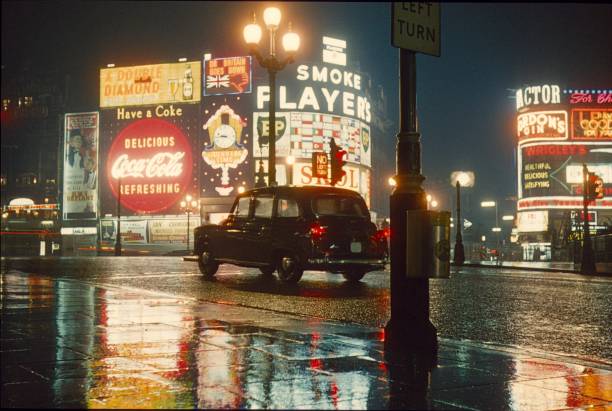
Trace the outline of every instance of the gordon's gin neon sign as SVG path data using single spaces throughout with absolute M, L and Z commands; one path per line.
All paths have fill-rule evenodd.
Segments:
M 114 195 L 121 191 L 121 204 L 127 208 L 141 213 L 156 213 L 170 208 L 187 192 L 192 172 L 192 158 L 191 147 L 187 138 L 178 127 L 164 120 L 158 119 L 142 119 L 131 124 L 121 131 L 112 144 L 107 161 L 107 172 L 109 185 Z

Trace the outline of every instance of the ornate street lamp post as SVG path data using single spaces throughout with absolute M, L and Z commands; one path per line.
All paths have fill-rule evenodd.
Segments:
M 464 264 L 465 260 L 465 255 L 461 232 L 463 221 L 461 215 L 460 187 L 473 187 L 474 183 L 474 172 L 469 172 L 460 171 L 451 173 L 451 185 L 454 179 L 456 190 L 456 215 L 457 219 L 456 224 L 456 239 L 454 251 L 454 263 L 459 266 Z
M 249 46 L 251 54 L 256 58 L 260 65 L 268 71 L 269 77 L 269 83 L 270 101 L 269 107 L 268 148 L 269 152 L 268 167 L 268 186 L 276 185 L 276 166 L 275 161 L 276 149 L 275 145 L 276 139 L 276 120 L 275 116 L 276 104 L 276 74 L 280 71 L 284 69 L 286 65 L 293 62 L 294 54 L 298 50 L 300 43 L 300 37 L 295 33 L 291 32 L 291 23 L 289 23 L 289 31 L 283 37 L 282 41 L 283 47 L 288 56 L 284 60 L 279 60 L 276 55 L 276 32 L 279 26 L 281 18 L 281 13 L 279 9 L 275 7 L 269 7 L 264 10 L 263 17 L 269 32 L 269 54 L 265 58 L 260 52 L 258 46 L 262 36 L 262 31 L 260 27 L 255 21 L 255 15 L 253 12 L 253 22 L 245 27 L 243 33 L 245 41 Z
M 180 206 L 182 211 L 186 212 L 187 216 L 187 252 L 190 253 L 190 214 L 198 209 L 198 205 L 199 205 L 198 201 L 192 199 L 192 196 L 188 194 L 185 198 L 185 200 L 181 201 Z

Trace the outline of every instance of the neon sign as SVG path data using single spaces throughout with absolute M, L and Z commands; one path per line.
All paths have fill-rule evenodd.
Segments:
M 517 133 L 519 141 L 524 141 L 538 139 L 567 139 L 567 112 L 559 110 L 557 111 L 550 111 L 532 112 L 518 115 L 517 120 Z
M 107 170 L 108 182 L 115 197 L 120 189 L 122 205 L 137 212 L 152 213 L 167 209 L 176 203 L 186 191 L 191 178 L 192 168 L 192 156 L 190 143 L 178 127 L 162 119 L 143 119 L 132 123 L 122 130 L 112 143 L 107 160 Z
M 516 95 L 516 108 L 519 110 L 525 107 L 533 105 L 541 105 L 560 104 L 560 87 L 557 85 L 544 85 L 540 86 L 532 86 L 517 90 Z
M 608 139 L 612 138 L 612 109 L 574 109 L 571 111 L 572 131 L 572 139 Z
M 229 94 L 250 93 L 252 81 L 251 68 L 251 56 L 242 56 L 240 57 L 220 58 L 204 61 L 205 72 L 204 75 L 204 95 L 216 95 Z

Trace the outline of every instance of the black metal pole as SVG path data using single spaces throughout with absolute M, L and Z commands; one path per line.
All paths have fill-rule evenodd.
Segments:
M 190 210 L 188 207 L 187 212 L 187 251 L 189 255 L 190 249 L 190 241 L 189 237 L 190 231 Z
M 115 256 L 122 256 L 121 233 L 121 178 L 118 178 L 117 206 L 117 229 L 115 247 Z
M 592 275 L 597 273 L 595 264 L 595 260 L 592 245 L 590 234 L 590 230 L 588 218 L 588 204 L 589 198 L 588 175 L 589 173 L 586 164 L 583 164 L 583 211 L 584 215 L 583 230 L 583 247 L 581 269 L 581 274 Z
M 276 185 L 276 171 L 275 164 L 276 156 L 275 158 L 276 124 L 275 116 L 276 94 L 276 86 L 275 88 L 276 73 L 274 67 L 268 67 L 269 77 L 270 98 L 269 115 L 269 153 L 268 176 L 268 186 L 272 186 Z
M 426 210 L 427 206 L 426 196 L 422 186 L 424 178 L 421 174 L 421 158 L 420 135 L 417 129 L 416 102 L 416 53 L 400 48 L 399 76 L 400 96 L 400 130 L 397 135 L 396 158 L 396 185 L 390 197 L 391 237 L 391 317 L 385 328 L 385 346 L 391 351 L 398 352 L 417 351 L 432 354 L 437 352 L 437 339 L 436 330 L 429 318 L 429 278 L 406 278 L 407 213 L 408 210 Z
M 455 222 L 456 230 L 456 241 L 454 251 L 454 263 L 457 265 L 463 265 L 465 261 L 465 257 L 464 248 L 462 241 L 462 236 L 461 231 L 462 225 L 460 199 L 460 185 L 459 181 L 456 181 L 456 201 L 457 205 L 456 212 L 457 221 Z

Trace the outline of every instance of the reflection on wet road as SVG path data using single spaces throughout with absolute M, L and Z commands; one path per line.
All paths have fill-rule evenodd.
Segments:
M 604 360 L 612 360 L 612 328 L 609 323 L 612 316 L 612 277 L 587 277 L 574 274 L 534 272 L 511 270 L 464 268 L 459 272 L 453 271 L 450 279 L 430 279 L 431 319 L 441 337 L 497 343 Z M 307 271 L 299 283 L 291 286 L 261 275 L 258 269 L 245 269 L 222 264 L 215 281 L 204 281 L 194 262 L 185 262 L 179 257 L 130 257 L 102 258 L 25 259 L 1 259 L 3 270 L 12 269 L 86 281 L 92 284 L 108 284 L 149 290 L 201 301 L 220 302 L 313 317 L 351 322 L 374 327 L 384 327 L 389 317 L 389 271 L 370 272 L 357 284 L 349 284 L 339 275 Z
M 229 305 L 213 304 L 108 285 L 95 286 L 78 281 L 12 271 L 2 273 L 1 292 L 2 407 L 168 408 L 378 409 L 385 408 L 552 409 L 594 405 L 602 408 L 612 400 L 612 374 L 609 366 L 582 362 L 578 365 L 523 352 L 502 351 L 454 341 L 442 341 L 435 368 L 416 359 L 412 361 L 385 360 L 381 329 L 311 319 Z

